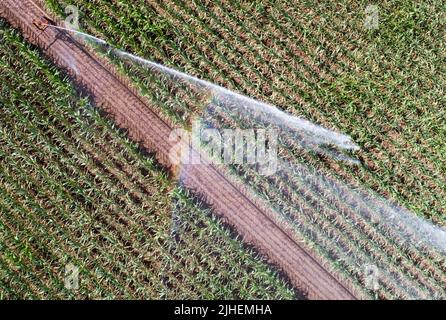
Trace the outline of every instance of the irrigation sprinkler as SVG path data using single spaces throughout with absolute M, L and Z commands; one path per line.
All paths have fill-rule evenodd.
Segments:
M 45 31 L 48 26 L 51 25 L 55 25 L 55 22 L 49 18 L 45 16 L 41 16 L 40 18 L 33 19 L 33 23 L 39 30 L 44 31 Z

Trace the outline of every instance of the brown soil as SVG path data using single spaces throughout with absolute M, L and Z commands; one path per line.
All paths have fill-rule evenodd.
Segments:
M 30 0 L 2 0 L 0 4 L 0 15 L 5 18 L 14 26 L 21 30 L 28 41 L 40 47 L 43 53 L 69 74 L 74 82 L 89 93 L 95 104 L 110 114 L 118 126 L 128 130 L 129 136 L 150 151 L 155 153 L 160 163 L 169 168 L 173 167 L 169 159 L 169 151 L 173 145 L 168 138 L 173 128 L 158 115 L 139 97 L 129 84 L 113 67 L 94 56 L 66 33 L 52 28 L 47 28 L 43 31 L 33 24 L 33 20 L 41 18 L 44 13 Z M 356 292 L 336 274 L 328 272 L 322 258 L 291 237 L 285 226 L 276 224 L 273 218 L 274 212 L 249 193 L 247 189 L 228 177 L 222 168 L 204 164 L 187 166 L 181 171 L 182 181 L 186 186 L 204 197 L 213 208 L 219 214 L 243 236 L 244 241 L 252 244 L 273 263 L 279 266 L 287 275 L 296 287 L 304 290 L 310 299 L 350 299 L 361 298 L 360 294 Z

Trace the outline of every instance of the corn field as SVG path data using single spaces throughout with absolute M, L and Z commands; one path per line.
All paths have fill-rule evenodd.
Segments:
M 83 97 L 79 96 L 66 77 L 20 37 L 14 30 L 1 21 L 0 30 L 2 79 L 0 153 L 1 168 L 0 189 L 1 222 L 0 298 L 56 299 L 93 298 L 238 298 L 289 299 L 299 297 L 298 293 L 254 251 L 242 244 L 236 235 L 213 216 L 209 208 L 170 181 L 166 172 L 147 154 L 127 138 L 125 133 L 117 128 Z M 68 290 L 64 284 L 65 266 L 70 263 L 79 267 L 79 291 Z M 172 213 L 189 219 L 177 219 L 172 228 Z
M 362 296 L 371 299 L 405 299 L 444 298 L 446 294 L 446 263 L 444 251 L 414 239 L 424 232 L 428 238 L 430 227 L 407 231 L 407 222 L 425 221 L 439 228 L 446 227 L 446 185 L 445 36 L 446 7 L 443 2 L 381 1 L 377 7 L 376 26 L 367 24 L 369 1 L 348 2 L 280 0 L 263 1 L 101 0 L 42 0 L 45 9 L 64 20 L 66 5 L 78 7 L 81 30 L 105 40 L 113 46 L 275 106 L 287 112 L 350 136 L 359 147 L 341 158 L 302 149 L 297 136 L 280 135 L 278 153 L 287 166 L 270 177 L 259 175 L 257 168 L 247 165 L 227 165 L 226 172 L 275 212 L 268 218 L 286 229 L 288 235 L 326 261 L 325 267 Z M 55 68 L 4 23 L 2 27 L 2 96 L 1 202 L 3 239 L 1 265 L 3 297 L 210 298 L 272 298 L 289 299 L 305 297 L 305 288 L 293 288 L 277 266 L 272 266 L 218 218 L 199 196 L 177 184 L 155 160 L 115 126 Z M 107 52 L 99 56 L 112 63 L 167 122 L 190 129 L 192 121 L 199 118 L 213 129 L 269 127 L 250 116 L 228 113 L 228 104 L 186 81 L 173 81 L 171 76 L 154 72 Z M 82 290 L 74 294 L 63 287 L 63 267 L 70 262 L 81 267 Z M 376 269 L 379 273 L 376 285 L 369 285 L 367 274 Z M 356 165 L 344 159 L 357 159 Z

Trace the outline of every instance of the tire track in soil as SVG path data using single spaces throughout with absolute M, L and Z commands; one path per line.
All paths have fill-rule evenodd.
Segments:
M 41 48 L 44 54 L 65 70 L 78 87 L 86 89 L 95 104 L 111 115 L 116 124 L 120 127 L 128 130 L 129 137 L 138 142 L 148 150 L 155 153 L 158 160 L 162 165 L 174 169 L 169 159 L 169 153 L 174 143 L 168 140 L 173 127 L 164 121 L 143 102 L 125 79 L 109 64 L 87 52 L 83 47 L 64 32 L 50 28 L 42 32 L 31 22 L 42 16 L 42 11 L 30 0 L 2 0 L 0 6 L 0 16 L 8 20 L 11 25 L 20 29 L 28 41 Z M 233 226 L 242 237 L 244 241 L 253 245 L 273 263 L 279 266 L 287 275 L 294 286 L 306 292 L 309 299 L 350 299 L 361 298 L 362 294 L 357 292 L 337 275 L 328 272 L 321 257 L 291 238 L 285 229 L 275 224 L 270 217 L 274 214 L 271 209 L 255 200 L 244 187 L 225 177 L 225 173 L 212 165 L 201 164 L 185 166 L 182 171 L 182 181 L 186 187 L 201 195 L 226 222 Z M 73 61 L 79 62 L 73 65 Z

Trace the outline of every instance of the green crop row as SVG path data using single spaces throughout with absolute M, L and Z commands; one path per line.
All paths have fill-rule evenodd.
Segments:
M 2 298 L 219 298 L 297 298 L 296 291 L 254 251 L 243 246 L 240 240 L 225 227 L 194 197 L 175 187 L 163 170 L 108 120 L 104 119 L 88 100 L 79 97 L 67 79 L 34 49 L 30 48 L 18 34 L 1 21 L 0 29 L 2 81 L 0 141 L 1 174 L 0 179 L 0 230 L 2 237 L 0 260 L 0 290 Z M 64 287 L 64 267 L 69 261 L 80 268 L 80 290 L 74 293 Z M 178 230 L 181 242 L 171 235 L 172 215 L 179 217 L 182 226 Z
M 259 44 L 259 32 L 269 33 L 251 23 L 249 19 L 236 19 L 236 14 L 250 17 L 243 8 L 234 3 L 215 3 L 209 13 L 203 14 L 206 8 L 194 2 L 195 12 L 191 11 L 187 3 L 174 2 L 170 5 L 163 3 L 154 3 L 122 8 L 120 3 L 106 5 L 101 0 L 91 4 L 78 1 L 73 3 L 79 5 L 84 14 L 86 27 L 122 47 L 129 49 L 133 52 L 162 62 L 169 65 L 176 65 L 195 74 L 207 74 L 210 80 L 221 79 L 220 83 L 238 90 L 280 105 L 292 112 L 294 107 L 302 114 L 314 120 L 331 125 L 335 125 L 356 137 L 367 148 L 361 156 L 365 162 L 373 167 L 362 167 L 351 174 L 350 169 L 342 166 L 343 174 L 386 195 L 390 195 L 404 205 L 433 218 L 437 222 L 442 223 L 443 194 L 445 182 L 442 176 L 431 170 L 439 165 L 437 154 L 424 152 L 414 140 L 420 140 L 415 130 L 411 139 L 388 139 L 381 124 L 389 126 L 389 117 L 372 125 L 363 125 L 369 121 L 355 106 L 339 107 L 346 103 L 342 98 L 346 95 L 350 101 L 378 101 L 376 96 L 366 97 L 362 88 L 359 92 L 343 90 L 344 76 L 325 70 L 335 80 L 331 82 L 320 78 L 302 78 L 299 71 L 285 63 L 285 68 L 277 78 L 284 78 L 287 88 L 272 88 L 272 77 L 255 78 L 260 84 L 254 83 L 251 79 L 259 66 L 269 67 L 263 52 L 268 52 L 271 57 L 278 57 L 271 49 Z M 355 68 L 364 66 L 363 62 L 349 54 L 350 45 L 340 46 L 333 40 L 332 33 L 341 36 L 339 32 L 323 25 L 325 33 L 311 25 L 305 18 L 318 18 L 304 10 L 305 15 L 296 17 L 287 13 L 294 4 L 277 2 L 269 8 L 268 20 L 281 17 L 295 29 L 316 36 L 306 38 L 298 44 L 309 60 L 322 69 L 325 65 L 314 56 L 314 47 L 326 50 L 326 56 L 332 56 L 333 48 L 346 54 L 346 59 L 335 62 L 338 68 Z M 169 26 L 169 31 L 159 40 L 161 49 L 135 27 L 134 21 L 145 21 Z M 214 34 L 222 40 L 224 53 L 215 50 L 208 40 Z M 410 169 L 429 179 L 414 179 L 403 175 Z M 384 113 L 388 109 L 381 105 L 371 111 L 381 120 Z M 229 33 L 224 29 L 233 27 L 237 30 L 247 30 L 248 40 L 241 39 L 242 31 Z M 288 34 L 281 27 L 281 22 L 275 22 L 281 38 Z M 265 96 L 262 83 L 267 84 L 274 94 Z M 296 76 L 304 86 L 296 92 L 294 88 Z M 295 96 L 304 98 L 305 105 L 296 104 Z M 101 18 L 102 24 L 89 20 L 89 16 Z M 243 65 L 249 77 L 240 72 L 239 65 Z M 189 26 L 188 20 L 198 25 L 192 30 Z M 61 2 L 51 1 L 53 6 L 58 5 L 59 11 Z M 205 15 L 210 15 L 204 23 L 200 22 Z M 126 41 L 137 37 L 141 42 Z M 119 18 L 129 15 L 133 20 Z M 391 147 L 385 147 L 380 141 L 388 143 Z M 285 45 L 280 45 L 281 50 L 287 51 Z M 248 45 L 255 40 L 257 46 Z M 296 53 L 289 58 L 297 59 Z M 109 18 L 113 23 L 105 23 Z M 434 187 L 437 192 L 430 192 Z
M 414 248 L 405 248 L 403 244 L 393 239 L 392 230 L 387 230 L 365 218 L 368 214 L 361 212 L 357 212 L 361 206 L 366 206 L 362 211 L 370 211 L 371 215 L 377 208 L 368 208 L 366 203 L 361 204 L 362 198 L 352 190 L 344 191 L 352 194 L 346 197 L 353 197 L 358 206 L 343 202 L 343 193 L 329 194 L 337 190 L 330 182 L 321 177 L 312 177 L 312 169 L 308 166 L 309 162 L 291 158 L 290 159 L 294 165 L 307 167 L 309 177 L 305 178 L 284 172 L 278 172 L 272 177 L 259 176 L 255 169 L 245 166 L 234 168 L 236 174 L 244 183 L 249 185 L 265 200 L 276 208 L 279 219 L 283 219 L 288 225 L 292 226 L 296 233 L 306 238 L 311 246 L 320 247 L 321 252 L 331 251 L 334 256 L 328 256 L 328 260 L 334 263 L 338 260 L 337 256 L 355 256 L 356 260 L 349 260 L 339 271 L 346 271 L 346 267 L 360 264 L 361 259 L 365 259 L 363 265 L 367 263 L 379 265 L 382 270 L 392 270 L 391 274 L 386 275 L 387 271 L 383 272 L 380 280 L 385 284 L 387 275 L 391 284 L 387 284 L 391 290 L 402 290 L 402 296 L 407 292 L 406 285 L 423 288 L 420 292 L 426 289 L 438 293 L 443 291 L 444 271 L 441 264 L 437 265 L 436 261 L 441 261 L 441 257 L 429 255 Z M 224 112 L 218 115 L 214 114 L 207 119 L 214 128 L 233 127 L 241 123 L 245 126 L 250 127 L 249 119 L 238 120 L 233 124 L 226 125 L 231 121 Z M 336 243 L 321 245 L 322 239 L 328 239 L 336 236 Z M 360 284 L 362 275 L 354 270 Z M 317 233 L 323 235 L 319 240 L 314 238 Z M 430 271 L 426 271 L 426 262 L 431 265 Z M 287 152 L 283 150 L 278 152 L 283 156 Z M 432 267 L 436 275 L 431 275 Z M 363 227 L 358 230 L 359 223 Z M 437 283 L 434 278 L 438 279 Z
M 369 33 L 362 25 L 366 3 L 344 6 L 327 2 L 277 1 L 260 5 L 233 1 L 216 1 L 205 5 L 197 1 L 140 1 L 136 7 L 121 2 L 51 1 L 51 7 L 61 13 L 64 3 L 80 5 L 85 29 L 127 50 L 280 106 L 288 111 L 328 126 L 335 126 L 353 136 L 363 149 L 357 154 L 365 165 L 353 168 L 349 165 L 305 156 L 305 160 L 337 177 L 369 188 L 440 224 L 444 224 L 445 192 L 444 133 L 444 98 L 441 87 L 444 83 L 441 60 L 442 48 L 438 5 L 428 4 L 413 5 L 408 1 L 380 3 L 381 27 Z M 351 230 L 345 243 L 362 252 L 383 259 L 410 281 L 413 276 L 421 281 L 419 289 L 440 288 L 444 280 L 444 259 L 433 254 L 399 246 L 389 231 L 364 221 L 362 235 L 355 231 L 354 207 L 347 208 L 338 200 L 322 199 L 316 187 L 312 192 L 313 199 L 291 200 L 301 196 L 288 191 L 289 200 L 274 190 L 274 186 L 287 186 L 287 180 L 280 177 L 265 184 L 248 175 L 244 182 L 255 181 L 251 186 L 271 202 L 288 202 L 287 206 L 278 208 L 285 216 L 297 206 L 305 207 L 314 217 L 318 212 L 346 214 L 338 228 Z M 199 101 L 183 87 L 171 96 L 170 84 L 148 72 L 139 72 L 137 68 L 121 68 L 138 84 L 141 91 L 157 108 L 180 122 L 189 117 Z M 163 34 L 154 38 L 138 31 L 144 23 L 168 26 Z M 344 272 L 349 264 L 339 265 L 336 256 L 326 256 Z M 356 277 L 359 282 L 360 275 L 356 270 L 348 270 Z M 293 149 L 285 152 L 294 160 Z M 287 220 L 297 227 L 305 224 Z M 424 29 L 413 21 L 415 15 Z M 319 232 L 325 232 L 321 221 Z M 330 222 L 334 214 L 325 216 Z M 398 258 L 404 261 L 399 269 Z M 383 250 L 375 245 L 378 240 Z

